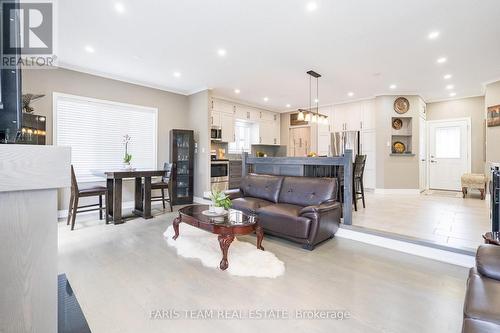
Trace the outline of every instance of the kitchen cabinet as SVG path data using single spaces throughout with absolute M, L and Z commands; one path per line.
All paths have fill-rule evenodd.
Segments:
M 362 103 L 361 116 L 361 130 L 368 130 L 375 129 L 375 104 L 373 100 L 369 100 L 367 101 L 363 101 Z
M 222 142 L 234 142 L 235 140 L 235 121 L 234 116 L 233 114 L 225 113 L 221 113 L 220 119 L 221 135 Z
M 217 111 L 211 111 L 211 126 L 214 127 L 221 127 L 221 112 Z
M 310 127 L 298 127 L 296 128 L 290 128 L 289 140 L 288 149 L 288 156 L 297 157 L 305 157 L 310 151 L 310 146 L 311 131 Z
M 276 137 L 274 132 L 275 128 L 274 123 L 273 121 L 261 121 L 259 124 L 259 137 L 260 135 L 259 142 L 260 144 L 271 145 L 275 144 L 275 141 Z
M 211 110 L 220 112 L 229 113 L 234 113 L 234 109 L 235 107 L 234 103 L 233 103 L 219 99 L 213 98 L 211 102 Z
M 364 173 L 364 184 L 365 188 L 375 189 L 376 183 L 376 134 L 374 129 L 369 130 L 365 130 L 361 131 L 360 140 L 360 149 L 362 154 L 367 156 L 365 168 Z
M 366 129 L 375 129 L 374 100 L 370 100 L 368 101 L 364 101 L 338 105 L 334 106 L 332 121 L 332 128 L 334 132 L 345 131 L 360 131 Z
M 255 108 L 250 107 L 242 105 L 236 105 L 234 110 L 235 118 L 237 119 L 249 121 L 256 122 L 260 120 L 260 117 L 261 111 Z

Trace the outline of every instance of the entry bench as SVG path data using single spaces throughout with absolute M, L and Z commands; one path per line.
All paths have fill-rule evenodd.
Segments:
M 485 175 L 483 174 L 477 174 L 467 173 L 461 176 L 461 184 L 462 188 L 463 198 L 465 198 L 467 194 L 469 189 L 476 189 L 480 191 L 481 195 L 481 200 L 484 200 L 485 196 L 487 180 Z

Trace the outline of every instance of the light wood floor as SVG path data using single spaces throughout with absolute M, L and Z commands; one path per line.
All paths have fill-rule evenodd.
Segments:
M 353 225 L 419 238 L 444 244 L 449 246 L 467 248 L 474 250 L 483 242 L 482 235 L 486 232 L 491 230 L 491 224 L 489 218 L 489 200 L 479 200 L 479 193 L 473 193 L 464 200 L 460 192 L 430 191 L 426 194 L 416 195 L 403 195 L 366 193 L 366 209 L 362 208 L 361 201 L 358 201 L 358 212 L 353 212 Z
M 93 216 L 78 217 L 75 231 L 71 232 L 64 222 L 59 223 L 59 271 L 67 274 L 93 333 L 156 332 L 336 332 L 439 333 L 460 331 L 467 269 L 413 256 L 344 239 L 333 239 L 311 252 L 283 240 L 266 237 L 263 243 L 266 249 L 276 254 L 286 265 L 285 275 L 276 279 L 266 279 L 234 277 L 216 269 L 205 268 L 196 260 L 179 257 L 172 248 L 168 247 L 162 235 L 175 214 L 167 213 L 150 220 L 137 219 L 118 226 L 110 225 L 95 221 Z M 179 310 L 224 309 L 228 310 L 281 309 L 291 311 L 306 309 L 348 310 L 352 318 L 343 321 L 321 320 L 150 320 L 151 310 Z M 254 236 L 241 237 L 255 243 Z

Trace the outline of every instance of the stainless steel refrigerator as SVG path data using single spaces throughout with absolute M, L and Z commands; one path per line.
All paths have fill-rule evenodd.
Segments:
M 353 162 L 356 155 L 361 154 L 360 145 L 360 131 L 345 131 L 343 132 L 335 132 L 331 133 L 331 153 L 330 151 L 331 156 L 339 156 L 343 155 L 346 150 L 353 150 Z

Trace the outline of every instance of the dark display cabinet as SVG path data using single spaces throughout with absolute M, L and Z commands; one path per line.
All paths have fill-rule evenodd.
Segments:
M 21 134 L 18 139 L 17 143 L 21 144 L 40 145 L 46 145 L 46 117 L 44 116 L 33 114 L 23 113 L 22 116 L 23 121 L 22 122 L 23 125 L 21 130 Z
M 172 179 L 172 205 L 187 204 L 192 204 L 193 200 L 194 150 L 194 132 L 191 130 L 182 130 L 174 129 L 170 131 L 170 142 L 171 146 L 170 153 L 170 160 L 173 164 Z

